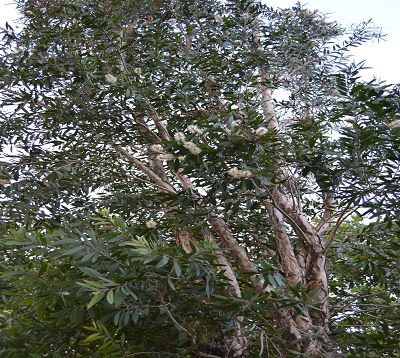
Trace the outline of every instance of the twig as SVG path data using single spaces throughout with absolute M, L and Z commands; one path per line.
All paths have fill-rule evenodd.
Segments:
M 323 253 L 326 254 L 326 253 L 330 247 L 333 241 L 337 231 L 342 223 L 352 214 L 357 210 L 357 207 L 355 207 L 349 212 L 345 215 L 347 211 L 347 209 L 343 211 L 339 217 L 337 222 L 336 224 L 330 233 L 325 245 Z M 350 205 L 351 204 L 348 204 L 348 208 Z
M 195 352 L 193 351 L 191 352 L 201 357 L 208 358 L 223 358 L 219 356 L 218 356 L 205 353 L 199 352 Z
M 179 329 L 186 333 L 190 338 L 193 344 L 196 344 L 196 337 L 186 328 L 179 324 L 173 316 L 168 308 L 168 306 L 165 302 L 161 293 L 159 289 L 158 292 L 160 300 L 162 303 L 167 309 L 166 313 L 171 320 L 177 327 Z
M 263 330 L 260 335 L 260 348 L 259 357 L 262 357 L 262 354 L 264 350 L 264 336 L 265 332 Z

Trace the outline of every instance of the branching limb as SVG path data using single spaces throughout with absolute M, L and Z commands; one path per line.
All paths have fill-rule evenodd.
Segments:
M 322 192 L 323 198 L 324 212 L 322 217 L 320 221 L 316 227 L 317 235 L 321 238 L 329 227 L 331 223 L 334 216 L 335 203 L 332 192 Z
M 301 269 L 294 252 L 293 247 L 289 239 L 283 220 L 283 216 L 280 211 L 276 209 L 272 203 L 266 202 L 265 204 L 271 220 L 275 235 L 275 239 L 278 253 L 282 267 L 284 274 L 285 272 L 286 279 L 290 285 L 294 285 L 301 282 Z
M 140 170 L 151 179 L 156 186 L 162 191 L 166 193 L 172 194 L 176 194 L 176 190 L 174 189 L 172 185 L 162 180 L 162 178 L 149 168 L 137 158 L 135 157 L 126 150 L 119 145 L 113 142 L 107 143 L 113 148 L 123 157 L 129 162 L 135 166 L 136 168 Z
M 350 204 L 347 205 L 347 206 L 342 212 L 337 220 L 336 224 L 335 225 L 330 232 L 324 246 L 324 253 L 326 253 L 330 247 L 335 237 L 337 231 L 343 222 L 351 215 L 357 210 L 357 207 L 353 208 L 354 209 L 349 210 Z
M 235 259 L 240 269 L 245 272 L 257 272 L 256 268 L 249 258 L 245 250 L 239 245 L 237 241 L 233 236 L 228 226 L 225 221 L 214 213 L 210 213 L 208 216 L 211 226 L 218 236 L 224 245 Z M 261 291 L 263 288 L 264 280 L 257 280 L 256 275 L 252 275 L 250 278 L 257 290 Z
M 217 251 L 214 255 L 215 255 L 216 261 L 222 270 L 225 277 L 229 280 L 230 290 L 236 297 L 241 297 L 241 292 L 240 287 L 235 274 L 229 261 L 225 255 L 221 251 Z M 205 240 L 211 242 L 217 249 L 220 247 L 211 233 L 204 235 Z

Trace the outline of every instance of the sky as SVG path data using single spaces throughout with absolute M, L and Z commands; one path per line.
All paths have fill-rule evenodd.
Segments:
M 301 3 L 306 5 L 310 10 L 317 9 L 324 13 L 329 14 L 329 19 L 337 21 L 345 26 L 349 26 L 367 20 L 372 19 L 375 25 L 383 30 L 387 36 L 385 41 L 364 44 L 362 47 L 352 50 L 356 63 L 366 59 L 366 66 L 371 67 L 371 69 L 364 72 L 364 77 L 367 81 L 374 76 L 389 83 L 400 83 L 399 55 L 400 47 L 400 23 L 399 19 L 400 11 L 400 0 L 302 0 Z M 0 26 L 4 26 L 6 21 L 10 22 L 18 17 L 15 7 L 12 0 L 0 0 Z M 285 8 L 295 4 L 297 0 L 262 0 L 270 6 Z
M 317 9 L 326 14 L 329 14 L 329 20 L 336 21 L 347 27 L 365 21 L 372 19 L 375 26 L 379 27 L 386 36 L 385 41 L 367 43 L 358 48 L 352 50 L 356 62 L 366 60 L 366 65 L 372 69 L 365 72 L 365 76 L 367 80 L 374 76 L 389 83 L 400 83 L 400 69 L 399 62 L 400 40 L 400 0 L 394 0 L 302 0 L 301 3 L 311 10 Z M 283 8 L 292 6 L 298 1 L 294 0 L 264 0 L 264 2 L 270 6 Z

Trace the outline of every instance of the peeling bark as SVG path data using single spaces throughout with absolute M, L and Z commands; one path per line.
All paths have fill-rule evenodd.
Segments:
M 212 213 L 209 216 L 209 220 L 213 229 L 217 234 L 224 246 L 228 249 L 230 254 L 235 258 L 237 264 L 242 271 L 247 272 L 257 272 L 255 265 L 251 261 L 248 256 L 244 248 L 239 245 L 237 241 L 233 236 L 229 228 L 223 219 L 219 217 L 216 214 Z M 263 280 L 257 280 L 256 275 L 253 275 L 249 278 L 257 290 L 262 290 L 264 284 Z
M 301 269 L 294 252 L 292 245 L 290 241 L 285 227 L 284 226 L 283 216 L 271 203 L 267 202 L 265 204 L 269 214 L 275 234 L 275 240 L 279 257 L 279 260 L 287 281 L 291 285 L 295 285 L 300 282 L 302 277 L 301 273 Z
M 192 248 L 190 244 L 192 242 L 193 244 L 193 240 L 190 233 L 185 229 L 182 229 L 177 232 L 177 234 L 176 241 L 178 246 L 182 247 L 182 248 L 186 253 L 190 253 L 192 252 Z
M 176 195 L 176 191 L 171 184 L 162 180 L 163 179 L 159 176 L 137 158 L 135 157 L 126 150 L 116 143 L 110 142 L 109 144 L 122 156 L 129 162 L 134 165 L 137 169 L 141 170 L 144 174 L 148 176 L 160 190 L 166 193 L 172 194 Z
M 288 311 L 278 310 L 275 314 L 280 322 L 295 339 L 299 339 L 307 335 L 311 343 L 306 347 L 300 343 L 295 348 L 310 357 L 321 357 L 323 352 L 322 343 L 316 336 L 317 333 L 326 337 L 329 333 L 328 284 L 325 264 L 326 260 L 323 242 L 318 235 L 327 229 L 325 223 L 316 230 L 301 210 L 300 203 L 293 199 L 283 190 L 277 187 L 266 188 L 270 195 L 270 201 L 265 203 L 273 227 L 278 252 L 282 269 L 289 284 L 301 283 L 303 288 L 307 291 L 315 290 L 316 306 L 320 306 L 320 310 L 309 310 L 305 316 Z M 270 131 L 279 132 L 279 123 L 275 113 L 272 98 L 272 91 L 268 86 L 270 79 L 266 68 L 259 68 L 261 103 L 265 123 Z M 275 175 L 280 181 L 288 183 L 288 189 L 291 193 L 297 187 L 290 178 L 290 174 L 285 170 L 283 161 L 279 158 L 275 171 Z M 288 237 L 284 223 L 289 224 L 301 242 L 301 253 L 296 255 L 294 248 Z M 260 45 L 259 20 L 257 16 L 253 22 L 253 40 L 255 51 L 259 51 Z M 325 220 L 331 213 L 326 211 Z

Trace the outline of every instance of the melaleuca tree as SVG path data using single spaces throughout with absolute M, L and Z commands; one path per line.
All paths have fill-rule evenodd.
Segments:
M 1 77 L 2 216 L 6 257 L 3 302 L 5 355 L 12 356 L 42 352 L 56 356 L 109 356 L 190 354 L 194 356 L 299 355 L 314 357 L 363 352 L 362 341 L 377 328 L 375 320 L 367 329 L 354 326 L 346 305 L 359 293 L 351 282 L 365 278 L 361 275 L 344 284 L 342 292 L 336 289 L 338 280 L 347 280 L 334 255 L 327 265 L 327 253 L 336 251 L 342 241 L 363 241 L 355 229 L 350 238 L 343 238 L 340 229 L 353 213 L 387 224 L 384 237 L 390 237 L 397 217 L 399 140 L 398 89 L 360 80 L 361 65 L 352 64 L 347 56 L 348 48 L 380 36 L 367 22 L 348 31 L 299 5 L 278 11 L 253 1 L 27 1 L 17 1 L 23 26 L 18 33 L 8 25 L 3 31 Z M 371 347 L 388 355 L 399 349 L 389 343 Z M 331 315 L 328 275 L 335 285 L 331 293 L 338 321 Z M 340 343 L 356 330 L 359 336 L 348 348 Z M 351 322 L 346 332 L 337 322 Z M 397 332 L 393 324 L 385 324 L 385 330 Z M 397 290 L 386 301 L 399 299 Z
M 399 291 L 398 279 L 399 275 L 398 255 L 399 245 L 399 226 L 390 220 L 384 220 L 363 225 L 359 217 L 354 217 L 340 228 L 333 245 L 334 250 L 329 251 L 328 258 L 331 266 L 336 267 L 330 278 L 331 308 L 331 315 L 334 328 L 333 333 L 335 341 L 339 343 L 343 355 L 356 356 L 380 355 L 385 356 L 399 356 L 399 324 L 397 319 L 400 307 L 398 303 Z

